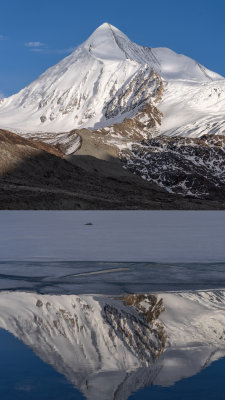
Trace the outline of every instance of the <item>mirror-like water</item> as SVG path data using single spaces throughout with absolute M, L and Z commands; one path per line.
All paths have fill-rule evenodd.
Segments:
M 0 395 L 1 399 L 9 400 L 13 399 L 22 400 L 41 400 L 61 400 L 62 398 L 66 400 L 74 399 L 84 399 L 84 396 L 69 383 L 64 376 L 58 373 L 49 365 L 43 362 L 40 358 L 35 355 L 33 351 L 7 331 L 0 330 Z
M 141 294 L 117 294 L 113 295 L 99 294 L 92 295 L 82 294 L 39 294 L 34 289 L 37 282 L 34 278 L 34 286 L 31 292 L 13 290 L 0 292 L 0 395 L 4 400 L 19 399 L 58 399 L 119 400 L 152 398 L 157 399 L 186 399 L 190 397 L 199 398 L 204 392 L 204 399 L 213 399 L 214 394 L 218 392 L 218 399 L 223 399 L 223 381 L 221 377 L 225 354 L 225 290 L 164 291 Z M 92 272 L 102 272 L 102 267 L 92 270 L 91 276 L 98 275 Z M 112 266 L 107 265 L 106 275 L 111 273 Z M 123 273 L 128 266 L 124 267 L 117 273 Z M 87 277 L 91 271 L 86 272 L 81 275 Z M 217 388 L 212 388 L 216 382 Z
M 8 332 L 0 329 L 0 395 L 2 399 L 33 400 L 61 400 L 62 398 L 66 400 L 85 400 L 84 395 L 80 392 L 62 375 L 56 372 L 53 367 L 45 363 L 30 349 Z M 207 400 L 216 398 L 220 400 L 224 399 L 224 378 L 225 358 L 215 362 L 207 368 L 201 371 L 196 375 L 182 380 L 168 387 L 158 386 L 151 386 L 140 390 L 131 394 L 129 400 L 149 399 L 153 398 L 157 400 L 177 399 L 203 398 Z M 151 376 L 151 369 L 149 373 Z

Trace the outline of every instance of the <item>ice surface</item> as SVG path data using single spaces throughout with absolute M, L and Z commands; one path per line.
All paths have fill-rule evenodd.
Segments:
M 129 293 L 139 293 L 167 291 L 168 292 L 180 290 L 190 291 L 191 290 L 203 290 L 225 288 L 225 263 L 177 263 L 167 264 L 143 262 L 142 263 L 96 262 L 82 262 L 66 261 L 62 262 L 52 261 L 5 261 L 0 263 L 0 290 L 18 290 L 22 291 L 26 290 L 46 294 L 58 294 L 62 293 L 73 294 L 83 294 L 122 295 Z
M 225 211 L 219 211 L 76 211 L 0 211 L 0 260 L 29 260 L 46 261 L 50 260 L 95 261 L 131 261 L 164 262 L 168 263 L 175 262 L 225 262 L 225 248 L 224 244 L 225 230 Z M 91 221 L 94 225 L 84 225 Z

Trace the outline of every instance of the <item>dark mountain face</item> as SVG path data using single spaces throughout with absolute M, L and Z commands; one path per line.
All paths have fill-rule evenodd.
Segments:
M 160 136 L 138 143 L 132 145 L 131 150 L 122 150 L 121 157 L 127 169 L 150 182 L 153 182 L 169 191 L 171 193 L 176 193 L 186 197 L 190 196 L 198 198 L 220 201 L 224 201 L 225 195 L 225 136 L 205 135 L 200 138 L 169 137 L 161 135 Z
M 101 160 L 89 155 L 76 155 L 69 159 L 63 158 L 62 152 L 52 146 L 22 138 L 7 131 L 0 130 L 0 209 L 214 209 L 225 208 L 223 203 L 212 201 L 205 201 L 197 199 L 185 199 L 178 195 L 170 194 L 163 189 L 156 185 L 145 181 L 139 177 L 124 169 L 118 160 L 111 157 L 110 161 Z

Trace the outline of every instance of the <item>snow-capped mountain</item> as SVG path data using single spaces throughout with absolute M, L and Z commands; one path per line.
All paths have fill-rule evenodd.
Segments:
M 158 89 L 162 80 L 149 63 L 152 58 L 151 51 L 135 45 L 120 31 L 108 24 L 102 24 L 91 36 L 88 40 L 69 56 L 40 76 L 37 80 L 17 94 L 1 101 L 0 121 L 2 125 L 24 131 L 59 132 L 73 129 L 101 127 L 107 126 L 117 122 L 122 122 L 125 117 L 133 115 L 142 104 L 158 97 Z
M 139 295 L 130 295 L 115 299 L 104 296 L 46 295 L 17 292 L 1 292 L 0 297 L 0 327 L 9 331 L 31 348 L 44 361 L 52 365 L 56 370 L 64 375 L 90 400 L 126 400 L 132 392 L 144 386 L 157 385 L 168 386 L 183 378 L 194 375 L 217 359 L 225 355 L 225 337 L 224 333 L 225 321 L 225 291 L 186 292 Z
M 156 183 L 173 193 L 217 200 L 217 193 L 224 185 L 223 149 L 214 146 L 210 159 L 210 164 L 204 165 L 205 157 L 195 157 L 196 149 L 200 143 L 193 140 L 208 135 L 224 136 L 225 132 L 225 78 L 209 70 L 190 58 L 166 48 L 150 48 L 133 43 L 126 35 L 108 23 L 104 23 L 80 46 L 70 55 L 44 73 L 35 81 L 18 93 L 8 98 L 0 100 L 0 127 L 14 131 L 30 139 L 43 141 L 55 146 L 66 155 L 74 154 L 91 156 L 107 160 L 111 158 L 124 159 L 130 170 L 148 181 Z M 183 143 L 176 145 L 176 155 L 171 150 L 171 141 L 163 140 L 164 136 L 193 138 L 192 145 L 188 141 L 188 146 L 194 146 L 191 156 L 185 158 L 185 167 L 183 160 Z M 158 135 L 163 145 L 154 150 L 149 141 Z M 152 168 L 153 157 L 149 163 L 149 155 L 157 152 L 157 161 Z M 203 186 L 200 191 L 199 177 L 203 178 Z M 161 169 L 165 153 L 167 161 Z M 177 178 L 177 172 L 180 168 L 182 173 Z M 208 146 L 211 139 L 206 140 Z M 212 171 L 215 164 L 216 170 Z
M 213 94 L 215 85 L 221 93 L 221 100 L 225 97 L 224 90 L 225 86 L 222 76 L 210 71 L 192 59 L 165 48 L 147 48 L 131 42 L 128 37 L 112 25 L 105 23 L 98 28 L 89 38 L 70 55 L 44 73 L 34 82 L 17 94 L 0 101 L 0 128 L 6 127 L 24 132 L 65 132 L 73 129 L 90 128 L 101 128 L 122 122 L 126 118 L 132 118 L 143 105 L 150 103 L 159 106 L 162 96 L 163 88 L 167 88 L 162 103 L 162 108 L 166 115 L 167 102 L 169 107 L 174 107 L 173 101 L 181 102 L 177 97 L 177 89 L 181 97 L 185 97 L 187 92 L 196 92 L 205 88 L 206 93 L 200 96 L 206 98 L 210 95 L 210 87 Z M 167 82 L 173 81 L 172 85 L 167 86 Z M 197 92 L 197 101 L 199 107 L 199 98 Z M 167 130 L 164 123 L 163 130 Z M 214 86 L 213 82 L 217 82 Z

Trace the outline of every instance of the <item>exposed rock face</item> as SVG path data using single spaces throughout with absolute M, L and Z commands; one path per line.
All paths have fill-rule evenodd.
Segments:
M 152 322 L 153 320 L 158 318 L 161 313 L 165 310 L 162 299 L 158 300 L 157 296 L 150 294 L 132 294 L 123 297 L 123 303 L 128 306 L 132 306 L 136 308 L 139 312 L 143 314 L 147 322 Z M 147 308 L 146 305 L 150 305 Z
M 111 336 L 113 331 L 117 332 L 117 335 L 122 336 L 130 349 L 131 347 L 133 352 L 138 354 L 140 360 L 156 360 L 164 350 L 166 339 L 165 331 L 163 325 L 157 320 L 160 314 L 165 310 L 164 308 L 162 299 L 158 300 L 157 296 L 151 295 L 130 295 L 122 299 L 124 305 L 129 309 L 132 305 L 132 308 L 138 311 L 139 316 L 135 315 L 130 316 L 128 312 L 124 310 L 119 311 L 112 305 L 105 305 L 104 310 L 107 323 L 112 327 L 110 334 Z
M 216 199 L 223 199 L 225 195 L 225 136 L 205 135 L 200 138 L 168 137 L 162 135 L 151 139 L 137 143 L 132 145 L 131 150 L 122 150 L 120 154 L 126 168 L 150 182 L 153 182 L 171 192 L 187 196 L 193 196 L 201 198 Z
M 117 92 L 105 107 L 105 115 L 106 119 L 111 119 L 121 114 L 125 114 L 136 109 L 136 113 L 143 106 L 152 102 L 158 103 L 161 99 L 163 85 L 162 80 L 158 74 L 152 69 L 146 67 L 137 72 L 137 73 L 122 89 Z
M 97 158 L 106 160 L 111 157 L 117 158 L 119 161 L 119 153 L 121 149 L 129 148 L 138 141 L 142 141 L 155 136 L 158 132 L 161 121 L 162 115 L 156 107 L 150 102 L 141 106 L 139 110 L 133 118 L 125 118 L 123 122 L 105 128 L 93 130 L 81 129 L 83 130 L 74 130 L 70 132 L 70 135 L 77 135 L 80 139 L 80 147 L 76 150 L 76 155 L 89 155 L 97 157 Z M 70 154 L 70 147 L 68 146 L 67 154 Z M 61 144 L 59 149 L 62 149 Z

